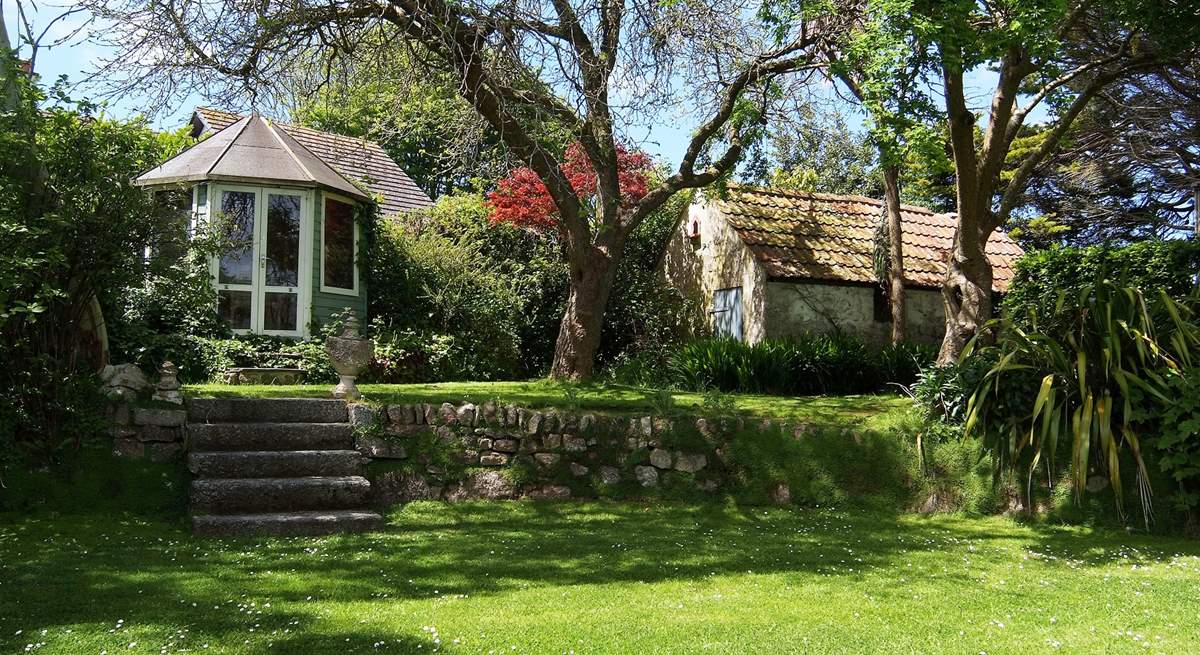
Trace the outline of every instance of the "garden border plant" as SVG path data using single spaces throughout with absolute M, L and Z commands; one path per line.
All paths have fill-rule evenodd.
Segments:
M 1192 307 L 1197 298 L 1175 300 L 1162 289 L 1148 298 L 1141 290 L 1103 281 L 1085 286 L 1074 295 L 1065 291 L 1028 314 L 1029 329 L 1006 317 L 988 325 L 998 335 L 994 346 L 974 340 L 964 352 L 964 358 L 980 352 L 996 361 L 971 395 L 964 434 L 980 436 L 1000 467 L 1022 474 L 1025 506 L 1030 511 L 1034 474 L 1043 466 L 1047 486 L 1052 487 L 1057 476 L 1059 444 L 1068 450 L 1071 485 L 1078 500 L 1086 492 L 1093 470 L 1104 473 L 1112 490 L 1118 516 L 1124 518 L 1122 459 L 1131 459 L 1145 526 L 1153 522 L 1152 483 L 1139 417 L 1171 405 L 1170 380 L 1195 364 L 1200 351 L 1200 330 Z M 1056 324 L 1069 317 L 1065 331 L 1043 332 L 1038 318 L 1046 316 Z

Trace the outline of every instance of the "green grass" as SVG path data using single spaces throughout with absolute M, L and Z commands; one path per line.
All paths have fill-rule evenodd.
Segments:
M 314 539 L 205 541 L 192 538 L 177 524 L 103 515 L 0 517 L 0 652 L 21 652 L 31 643 L 38 653 L 424 653 L 873 653 L 1190 652 L 1200 640 L 1195 591 L 1200 587 L 1200 543 L 1078 528 L 1028 527 L 1002 518 L 974 519 L 699 505 L 480 503 L 457 505 L 416 503 L 396 512 L 383 533 Z
M 581 410 L 630 414 L 651 412 L 662 408 L 663 402 L 655 398 L 656 391 L 620 385 L 596 384 L 565 386 L 546 381 L 522 382 L 460 382 L 429 384 L 385 385 L 359 385 L 366 399 L 374 403 L 412 403 L 417 402 L 442 403 L 483 402 L 494 400 L 535 408 L 567 408 L 577 404 Z M 728 394 L 739 412 L 755 416 L 804 420 L 866 419 L 911 406 L 907 398 L 891 395 L 824 396 L 788 397 L 747 394 Z M 185 386 L 185 393 L 195 397 L 328 397 L 333 385 L 241 385 L 204 384 Z M 673 412 L 691 411 L 703 408 L 703 394 L 690 392 L 665 392 L 670 396 Z M 576 393 L 573 397 L 567 393 L 568 388 Z

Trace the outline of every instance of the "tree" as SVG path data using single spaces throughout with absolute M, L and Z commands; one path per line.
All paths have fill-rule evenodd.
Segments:
M 1200 181 L 1200 73 L 1196 63 L 1185 60 L 1136 72 L 1103 88 L 1076 119 L 1055 150 L 1046 157 L 1031 176 L 1006 225 L 1011 235 L 1026 249 L 1043 249 L 1055 244 L 1085 245 L 1169 238 L 1194 229 L 1195 191 Z M 944 148 L 930 148 L 908 156 L 904 172 L 905 194 L 910 201 L 947 212 L 954 211 L 955 184 L 948 132 Z M 1024 124 L 1008 151 L 995 193 L 1003 195 L 1013 177 L 1029 155 L 1037 153 L 1054 124 Z M 976 127 L 977 140 L 983 131 Z
M 1195 49 L 1200 31 L 1184 5 L 1166 1 L 1143 2 L 1030 0 L 1021 2 L 979 3 L 972 0 L 879 0 L 877 7 L 907 25 L 923 54 L 916 75 L 924 81 L 924 89 L 937 101 L 949 131 L 955 184 L 956 231 L 943 286 L 947 331 L 938 357 L 941 364 L 957 360 L 967 342 L 977 334 L 992 314 L 992 271 L 984 249 L 989 236 L 1008 221 L 1036 170 L 1058 146 L 1075 120 L 1101 91 L 1115 81 Z M 1009 154 L 1034 110 L 1045 103 L 1050 109 L 1040 144 L 1026 155 L 1011 175 L 1001 176 Z M 968 105 L 974 74 L 982 70 L 995 71 L 990 107 L 978 118 Z M 976 131 L 981 117 L 984 129 Z
M 756 184 L 790 190 L 837 194 L 853 194 L 875 197 L 882 193 L 882 183 L 875 148 L 866 136 L 851 130 L 842 114 L 814 102 L 804 102 L 771 117 L 763 147 L 746 163 L 744 175 Z
M 920 20 L 912 11 L 912 2 L 905 0 L 846 0 L 825 5 L 821 9 L 843 18 L 848 29 L 829 33 L 821 48 L 827 77 L 850 95 L 866 111 L 871 143 L 877 151 L 885 207 L 877 230 L 875 261 L 877 276 L 887 291 L 891 311 L 893 343 L 906 339 L 906 318 L 901 211 L 901 167 L 907 154 L 915 148 L 928 147 L 930 130 L 921 122 L 936 114 L 926 92 L 919 87 L 920 71 L 928 62 L 924 43 L 916 28 Z M 784 24 L 811 10 L 805 2 L 790 3 L 785 1 L 764 17 L 770 25 Z
M 430 197 L 474 189 L 503 175 L 513 165 L 497 134 L 459 94 L 452 74 L 439 71 L 431 72 L 425 65 L 410 60 L 414 52 L 386 38 L 386 30 L 379 30 L 344 60 L 317 51 L 292 69 L 288 85 L 287 98 L 293 122 L 329 132 L 371 139 L 379 144 Z
M 12 111 L 18 103 L 17 86 L 15 78 L 16 70 L 10 63 L 15 59 L 5 25 L 3 6 L 0 6 L 0 58 L 4 63 L 3 68 L 0 68 L 0 102 L 3 102 L 3 110 Z
M 69 102 L 60 87 L 52 90 L 53 104 L 32 75 L 19 70 L 9 44 L 0 41 L 0 87 L 9 98 L 0 112 L 0 362 L 0 385 L 9 391 L 0 403 L 0 451 L 22 453 L 42 465 L 99 430 L 97 386 L 91 376 L 103 362 L 96 326 L 100 323 L 99 304 L 141 281 L 145 266 L 142 255 L 149 244 L 165 245 L 181 224 L 182 214 L 131 184 L 135 176 L 163 159 L 163 141 L 141 121 L 118 122 L 96 113 L 94 105 Z
M 570 271 L 571 290 L 557 341 L 553 377 L 578 379 L 590 377 L 616 269 L 631 231 L 679 190 L 706 186 L 730 174 L 747 144 L 762 134 L 760 119 L 787 74 L 812 67 L 820 30 L 833 29 L 832 16 L 816 24 L 802 15 L 785 29 L 766 34 L 750 6 L 723 0 L 705 3 L 658 3 L 645 0 L 556 0 L 519 4 L 498 0 L 414 0 L 256 3 L 223 2 L 149 5 L 131 0 L 91 0 L 92 11 L 116 24 L 108 40 L 120 51 L 100 73 L 109 77 L 112 92 L 152 86 L 158 99 L 199 88 L 224 98 L 270 90 L 289 53 L 303 47 L 349 52 L 365 32 L 384 24 L 427 56 L 431 67 L 454 74 L 457 90 L 497 132 L 508 150 L 539 177 L 553 200 Z M 635 204 L 622 203 L 618 145 L 626 128 L 684 100 L 704 113 L 674 171 L 660 180 Z M 550 130 L 562 130 L 581 145 L 596 175 L 596 200 L 586 207 L 563 172 L 561 156 L 541 141 Z
M 1052 241 L 1079 245 L 1166 238 L 1181 231 L 1194 231 L 1196 191 L 1200 188 L 1200 61 L 1192 60 L 1146 70 L 1106 87 L 1077 119 L 1057 152 L 1048 158 L 1027 190 L 1023 202 L 1024 213 L 1019 228 L 1022 238 L 1047 236 Z M 1045 236 L 1047 224 L 1055 226 L 1052 233 Z M 1034 130 L 1028 139 L 1034 140 L 1041 132 Z
M 884 213 L 879 226 L 875 259 L 879 282 L 885 285 L 891 312 L 891 339 L 894 344 L 906 340 L 907 318 L 903 255 L 903 233 L 901 215 L 901 165 L 910 151 L 927 143 L 928 132 L 918 122 L 934 113 L 925 95 L 915 88 L 917 71 L 923 63 L 922 45 L 914 30 L 912 13 L 899 11 L 885 2 L 860 2 L 851 9 L 859 18 L 854 27 L 845 37 L 826 46 L 826 57 L 830 60 L 829 77 L 840 83 L 868 113 L 871 140 L 878 151 L 883 183 Z

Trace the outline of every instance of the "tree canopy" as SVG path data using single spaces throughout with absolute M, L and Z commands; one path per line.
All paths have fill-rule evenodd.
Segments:
M 116 24 L 110 40 L 120 53 L 106 70 L 115 89 L 149 87 L 160 102 L 196 89 L 226 100 L 272 93 L 297 49 L 319 49 L 331 55 L 347 55 L 383 24 L 435 71 L 449 74 L 457 91 L 493 129 L 507 150 L 540 178 L 555 206 L 558 231 L 568 259 L 571 290 L 559 335 L 553 376 L 571 378 L 590 377 L 614 277 L 629 233 L 680 190 L 708 185 L 731 174 L 747 144 L 761 137 L 764 109 L 779 100 L 786 75 L 814 67 L 821 35 L 835 27 L 832 15 L 815 22 L 800 11 L 786 25 L 764 26 L 757 16 L 765 7 L 730 1 L 656 3 L 639 0 L 560 0 L 514 4 L 506 1 L 389 0 L 383 4 L 356 0 L 333 4 L 305 1 L 250 5 L 230 0 L 147 5 L 131 0 L 91 0 L 91 10 Z M 673 171 L 659 177 L 636 202 L 628 202 L 621 186 L 621 148 L 630 129 L 667 111 L 689 107 L 698 113 L 698 125 Z M 578 142 L 596 176 L 595 201 L 584 202 L 563 169 L 564 153 L 545 138 L 551 130 L 569 135 L 567 142 Z
M 478 188 L 500 177 L 517 162 L 509 156 L 497 134 L 458 92 L 452 74 L 432 69 L 419 60 L 423 55 L 397 42 L 393 30 L 382 27 L 367 35 L 356 50 L 343 56 L 313 49 L 289 70 L 284 99 L 294 122 L 333 133 L 368 138 L 378 143 L 430 197 Z
M 916 85 L 897 75 L 896 65 L 856 67 L 862 88 L 903 89 L 926 98 L 916 103 L 932 109 L 925 121 L 931 133 L 948 130 L 955 191 L 956 234 L 943 288 L 947 324 L 940 361 L 953 362 L 991 316 L 992 272 L 983 248 L 991 234 L 1005 224 L 1026 199 L 1025 192 L 1034 175 L 1057 148 L 1082 112 L 1108 87 L 1148 69 L 1187 58 L 1200 45 L 1200 28 L 1192 11 L 1180 3 L 1164 0 L 1146 2 L 1033 0 L 981 3 L 970 0 L 848 0 L 839 10 L 871 19 L 855 23 L 865 33 L 855 42 L 905 44 L 904 67 Z M 1015 146 L 1027 132 L 1033 112 L 1044 110 L 1049 117 L 1038 126 L 1039 136 L 1012 171 L 1004 171 Z M 978 74 L 991 72 L 991 105 L 979 116 L 969 106 Z

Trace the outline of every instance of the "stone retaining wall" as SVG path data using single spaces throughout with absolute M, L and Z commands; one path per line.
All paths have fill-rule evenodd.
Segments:
M 109 424 L 108 431 L 113 440 L 114 452 L 121 457 L 146 458 L 158 462 L 168 461 L 180 455 L 184 449 L 184 428 L 188 415 L 184 409 L 135 406 L 124 402 L 116 402 L 108 405 L 107 416 Z
M 666 489 L 704 493 L 717 491 L 727 481 L 726 459 L 721 446 L 727 436 L 745 427 L 740 420 L 695 419 L 674 421 L 655 417 L 626 417 L 559 411 L 540 411 L 495 403 L 454 405 L 394 404 L 383 409 L 361 404 L 350 405 L 350 419 L 356 430 L 356 447 L 375 462 L 372 484 L 377 504 L 388 504 L 422 499 L 511 498 L 565 498 L 575 496 L 657 495 Z

